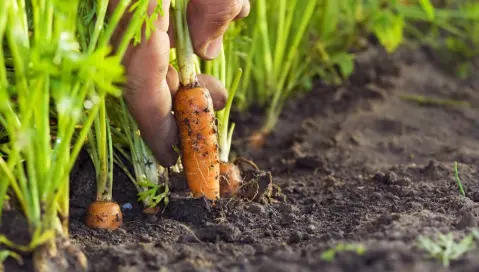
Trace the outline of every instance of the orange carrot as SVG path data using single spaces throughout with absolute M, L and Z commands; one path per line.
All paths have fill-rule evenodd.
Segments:
M 269 134 L 269 132 L 265 130 L 257 130 L 259 131 L 255 131 L 249 138 L 249 146 L 256 150 L 257 150 L 262 148 L 265 142 L 266 138 Z
M 89 227 L 94 228 L 114 230 L 119 228 L 121 225 L 123 220 L 123 216 L 120 207 L 116 202 L 108 201 L 95 201 L 89 205 L 86 219 L 86 223 Z
M 259 167 L 252 161 L 242 157 L 238 157 L 233 163 L 227 162 L 220 162 L 220 197 L 243 197 L 245 196 L 239 191 L 245 189 L 241 187 L 245 186 L 244 185 L 239 164 L 244 164 L 248 165 L 259 172 Z
M 151 215 L 154 215 L 158 213 L 160 209 L 158 206 L 154 206 L 156 207 L 147 207 L 143 209 L 143 213 Z
M 236 196 L 241 186 L 242 179 L 239 167 L 236 164 L 228 162 L 220 162 L 220 197 L 232 197 Z
M 195 58 L 187 21 L 186 20 L 186 13 L 189 0 L 176 0 L 172 2 L 173 11 L 171 14 L 173 19 L 175 32 L 176 54 L 178 62 L 180 86 L 174 97 L 173 106 L 176 122 L 179 132 L 181 155 L 181 159 L 188 185 L 194 197 L 205 197 L 211 200 L 217 199 L 220 195 L 219 176 L 220 167 L 219 160 L 219 150 L 216 120 L 212 99 L 209 92 L 206 88 L 200 86 L 197 76 L 199 69 Z
M 208 90 L 201 87 L 196 86 L 194 87 L 181 87 L 175 95 L 173 106 L 177 125 L 179 130 L 180 145 L 182 156 L 182 162 L 189 187 L 195 197 L 199 197 L 204 196 L 209 199 L 215 199 L 219 197 L 219 176 L 220 168 L 218 150 L 218 144 L 216 122 L 212 100 Z

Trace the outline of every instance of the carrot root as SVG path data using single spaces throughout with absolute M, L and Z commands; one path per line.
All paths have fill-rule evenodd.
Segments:
M 235 197 L 239 195 L 241 187 L 243 186 L 243 177 L 241 176 L 241 172 L 240 165 L 245 164 L 250 166 L 256 170 L 259 170 L 259 167 L 252 161 L 242 157 L 238 157 L 233 163 L 225 162 L 220 162 L 220 197 Z
M 176 121 L 179 132 L 181 154 L 181 158 L 188 185 L 194 197 L 205 197 L 211 200 L 219 199 L 220 193 L 220 185 L 219 178 L 220 174 L 219 151 L 217 133 L 216 120 L 212 100 L 208 90 L 201 87 L 182 87 L 177 92 L 174 99 L 174 109 Z
M 95 201 L 89 205 L 86 219 L 86 223 L 90 228 L 105 229 L 113 230 L 118 229 L 121 225 L 123 221 L 123 216 L 120 207 L 116 202 L 108 201 Z
M 267 137 L 269 133 L 268 132 L 263 130 L 261 130 L 254 132 L 249 138 L 249 146 L 252 148 L 257 150 L 262 148 L 264 145 L 266 138 Z
M 242 179 L 239 167 L 236 164 L 227 162 L 220 162 L 220 195 L 223 199 L 223 197 L 229 197 L 236 196 L 241 186 Z
M 242 157 L 238 157 L 235 161 L 234 164 L 236 165 L 240 165 L 238 164 L 243 163 L 249 165 L 255 169 L 256 170 L 260 170 L 258 166 L 252 161 Z
M 143 213 L 151 215 L 154 215 L 158 213 L 159 212 L 159 208 L 158 206 L 156 207 L 147 207 L 143 209 Z

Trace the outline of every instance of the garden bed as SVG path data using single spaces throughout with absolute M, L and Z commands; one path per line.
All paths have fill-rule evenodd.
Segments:
M 358 57 L 358 66 L 348 85 L 333 88 L 317 83 L 313 91 L 288 103 L 275 130 L 261 151 L 251 151 L 241 140 L 261 124 L 262 111 L 234 117 L 237 127 L 233 152 L 256 162 L 264 171 L 271 171 L 273 182 L 281 188 L 281 194 L 268 203 L 222 200 L 213 208 L 203 199 L 192 200 L 186 197 L 182 175 L 172 177 L 170 202 L 161 215 L 149 216 L 141 214 L 141 207 L 135 202 L 137 190 L 120 171 L 116 172 L 113 195 L 115 200 L 124 207 L 124 225 L 114 232 L 87 228 L 82 221 L 87 208 L 95 196 L 95 171 L 87 155 L 83 154 L 72 174 L 70 237 L 86 253 L 92 271 L 314 271 L 401 271 L 438 271 L 443 267 L 439 260 L 433 259 L 417 247 L 418 235 L 433 236 L 438 232 L 451 233 L 460 239 L 479 223 L 479 176 L 477 169 L 479 158 L 479 116 L 476 108 L 479 104 L 479 81 L 461 81 L 440 70 L 435 59 L 423 50 L 401 50 L 392 57 L 378 49 L 371 49 Z M 453 271 L 477 271 L 479 267 L 479 250 L 475 249 L 450 264 Z M 321 259 L 322 253 L 339 243 L 362 244 L 366 250 L 361 255 L 354 252 L 339 253 L 331 262 Z M 459 161 L 459 172 L 467 197 L 461 196 L 454 175 L 454 161 Z M 3 225 L 2 231 L 10 233 L 10 237 L 21 238 L 18 219 L 15 224 Z M 26 271 L 10 259 L 6 263 L 6 271 Z M 4 222 L 13 222 L 14 213 L 6 212 Z M 454 104 L 453 100 L 469 101 L 470 105 Z M 25 259 L 27 268 L 31 266 L 27 255 Z

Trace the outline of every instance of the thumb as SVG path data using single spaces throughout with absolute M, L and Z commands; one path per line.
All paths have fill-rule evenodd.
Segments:
M 196 54 L 202 58 L 208 60 L 214 59 L 219 55 L 222 44 L 223 36 L 231 22 L 235 19 L 241 17 L 245 17 L 244 13 L 249 11 L 249 0 L 190 0 L 187 12 L 188 24 L 191 30 L 192 43 Z

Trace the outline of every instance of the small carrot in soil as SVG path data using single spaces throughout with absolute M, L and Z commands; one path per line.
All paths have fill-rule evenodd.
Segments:
M 256 150 L 261 149 L 264 145 L 266 138 L 269 134 L 269 132 L 265 130 L 257 130 L 259 131 L 255 131 L 249 138 L 249 146 L 255 149 Z
M 119 228 L 123 221 L 122 212 L 119 205 L 112 199 L 113 177 L 113 148 L 110 123 L 107 114 L 105 100 L 102 98 L 98 117 L 95 121 L 94 130 L 90 131 L 88 139 L 89 143 L 88 151 L 92 159 L 95 168 L 97 185 L 96 200 L 89 205 L 85 221 L 87 225 L 91 228 L 107 229 L 114 230 Z
M 241 186 L 242 179 L 241 174 L 239 167 L 235 164 L 230 162 L 220 162 L 220 197 L 229 197 L 236 196 Z
M 89 205 L 86 221 L 87 226 L 93 228 L 108 229 L 113 230 L 117 229 L 121 226 L 123 219 L 122 213 L 120 207 L 116 202 L 108 201 L 95 201 Z
M 218 153 L 219 149 L 215 114 L 211 97 L 207 89 L 199 85 L 196 74 L 196 68 L 194 59 L 194 55 L 185 14 L 188 0 L 174 0 L 172 3 L 176 35 L 177 57 L 179 65 L 180 83 L 180 87 L 174 98 L 173 105 L 173 109 L 179 132 L 181 155 L 182 162 L 189 187 L 194 197 L 199 197 L 204 196 L 209 199 L 215 199 L 219 197 L 219 178 L 220 166 Z
M 220 197 L 237 197 L 240 193 L 240 189 L 244 186 L 243 179 L 239 165 L 241 162 L 248 165 L 259 171 L 259 167 L 252 161 L 245 158 L 239 157 L 233 163 L 229 162 L 220 162 Z

